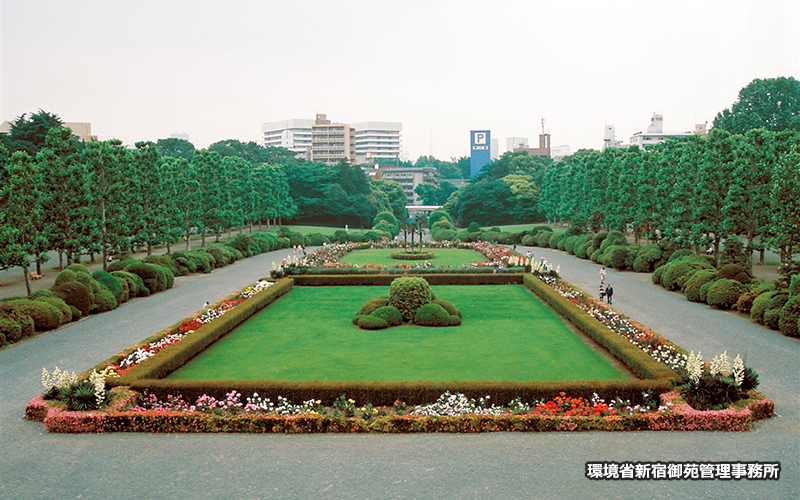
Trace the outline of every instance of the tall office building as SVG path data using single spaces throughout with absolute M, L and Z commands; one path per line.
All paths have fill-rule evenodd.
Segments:
M 400 156 L 402 123 L 398 122 L 386 122 L 369 121 L 349 124 L 355 131 L 355 145 L 357 161 L 369 163 L 381 160 L 388 160 L 397 161 Z
M 288 149 L 296 153 L 298 157 L 307 158 L 307 153 L 312 144 L 312 132 L 311 128 L 314 124 L 316 120 L 304 119 L 290 119 L 286 120 L 266 123 L 262 125 L 263 146 L 268 147 L 280 147 Z
M 311 127 L 312 139 L 309 160 L 332 165 L 344 160 L 354 164 L 356 159 L 355 140 L 355 130 L 348 125 L 340 123 L 331 123 L 324 114 L 317 114 L 315 122 Z

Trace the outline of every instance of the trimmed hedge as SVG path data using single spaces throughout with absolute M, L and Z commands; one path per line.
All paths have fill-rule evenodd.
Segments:
M 793 295 L 781 309 L 778 324 L 780 332 L 784 335 L 795 337 L 800 336 L 798 329 L 798 322 L 800 318 L 800 295 Z
M 714 270 L 706 269 L 701 269 L 695 271 L 686 282 L 683 288 L 683 291 L 687 300 L 694 302 L 701 302 L 700 294 L 700 290 L 702 286 L 717 279 L 719 274 Z
M 45 331 L 58 328 L 62 322 L 62 314 L 56 306 L 36 300 L 22 299 L 11 301 L 11 304 L 32 318 L 34 322 L 34 327 L 36 331 Z
M 115 299 L 119 302 L 122 297 L 124 292 L 122 285 L 119 280 L 108 272 L 101 270 L 97 270 L 91 275 L 102 287 L 111 292 Z
M 19 308 L 10 303 L 4 302 L 0 302 L 0 318 L 9 319 L 21 327 L 19 331 L 20 337 L 12 338 L 16 329 L 11 332 L 12 336 L 8 336 L 8 331 L 6 341 L 15 342 L 21 338 L 29 336 L 33 334 L 35 328 L 33 319 Z
M 414 319 L 414 323 L 421 326 L 431 326 L 433 327 L 450 326 L 450 314 L 445 308 L 438 304 L 432 303 L 428 303 L 420 307 L 416 312 Z
M 388 298 L 382 297 L 378 297 L 380 298 L 371 299 L 360 309 L 358 314 L 363 315 L 368 315 L 376 310 L 389 304 Z
M 56 286 L 51 289 L 56 295 L 65 301 L 68 305 L 73 306 L 80 312 L 81 316 L 87 316 L 91 310 L 93 302 L 89 290 L 82 284 L 76 281 L 71 281 Z
M 710 306 L 722 309 L 729 309 L 736 304 L 740 296 L 746 293 L 747 289 L 745 285 L 735 280 L 723 278 L 716 281 L 709 287 L 706 301 Z
M 380 317 L 373 315 L 361 315 L 357 323 L 357 326 L 362 329 L 371 330 L 385 329 L 389 327 L 389 323 L 384 319 Z
M 711 269 L 714 267 L 707 263 L 683 260 L 679 260 L 667 265 L 667 268 L 663 271 L 663 275 L 661 279 L 661 283 L 664 288 L 671 291 L 682 289 L 692 274 L 699 269 Z
M 376 317 L 383 319 L 387 324 L 389 326 L 398 326 L 402 324 L 403 320 L 401 312 L 395 307 L 386 305 L 388 306 L 383 306 L 373 311 L 370 315 Z
M 410 253 L 403 251 L 399 251 L 391 253 L 391 258 L 399 260 L 429 260 L 434 258 L 434 253 L 426 251 L 422 252 Z
M 374 273 L 350 274 L 321 274 L 317 275 L 307 274 L 292 276 L 296 285 L 302 286 L 389 286 L 398 274 L 380 274 Z M 424 278 L 431 286 L 444 285 L 492 285 L 521 284 L 523 275 L 519 273 L 494 273 L 490 271 L 483 273 L 460 273 L 412 274 Z
M 73 319 L 72 315 L 72 311 L 69 305 L 61 298 L 57 297 L 53 294 L 52 297 L 45 296 L 41 296 L 35 299 L 35 300 L 47 303 L 54 306 L 58 309 L 61 314 L 61 325 L 71 322 Z

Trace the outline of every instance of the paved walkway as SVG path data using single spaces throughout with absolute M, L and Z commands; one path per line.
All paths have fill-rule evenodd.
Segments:
M 46 433 L 41 424 L 23 420 L 23 406 L 42 389 L 39 380 L 42 367 L 80 371 L 199 309 L 205 301 L 220 298 L 268 274 L 272 260 L 279 262 L 289 250 L 243 260 L 211 274 L 178 278 L 173 289 L 145 299 L 138 299 L 111 312 L 88 318 L 0 351 L 0 499 L 130 499 L 401 498 L 615 498 L 792 499 L 800 497 L 800 343 L 735 316 L 695 304 L 649 284 L 647 276 L 610 270 L 607 279 L 615 286 L 614 306 L 682 345 L 711 355 L 727 348 L 729 354 L 742 352 L 760 375 L 764 392 L 775 400 L 777 416 L 747 433 L 597 433 L 490 434 L 476 435 L 325 435 L 141 434 L 59 435 Z M 781 481 L 592 482 L 583 477 L 586 461 L 741 461 L 781 461 Z M 563 277 L 589 290 L 597 290 L 600 266 L 553 250 L 532 249 L 561 267 Z

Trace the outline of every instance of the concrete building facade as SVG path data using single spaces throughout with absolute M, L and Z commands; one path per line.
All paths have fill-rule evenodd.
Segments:
M 288 149 L 296 153 L 297 156 L 306 160 L 312 144 L 312 130 L 315 120 L 307 119 L 291 119 L 287 120 L 265 123 L 262 126 L 262 144 L 266 147 L 280 147 Z
M 408 205 L 417 205 L 421 204 L 421 199 L 414 191 L 417 186 L 424 183 L 438 187 L 440 179 L 438 170 L 433 167 L 424 167 L 420 168 L 387 166 L 382 166 L 377 169 L 375 177 L 383 179 L 396 181 L 403 189 L 407 197 Z
M 401 142 L 402 122 L 386 122 L 368 121 L 349 124 L 355 131 L 355 147 L 357 162 L 369 163 L 381 160 L 398 161 L 401 150 Z
M 310 128 L 312 139 L 309 160 L 326 164 L 334 165 L 343 160 L 354 164 L 356 159 L 355 138 L 355 130 L 345 123 L 332 123 L 325 114 L 317 114 L 314 125 Z

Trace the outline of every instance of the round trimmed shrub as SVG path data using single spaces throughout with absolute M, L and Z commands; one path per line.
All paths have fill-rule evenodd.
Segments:
M 434 299 L 436 300 L 432 300 L 432 303 L 438 304 L 444 308 L 450 315 L 456 315 L 462 317 L 461 313 L 451 302 L 444 300 L 438 299 Z
M 762 285 L 756 287 L 750 291 L 742 295 L 737 302 L 737 310 L 740 312 L 749 314 L 752 308 L 754 300 L 760 295 L 768 291 L 771 289 L 770 285 Z
M 357 314 L 352 321 L 353 325 L 354 325 L 358 326 L 358 322 L 361 318 L 365 316 L 366 315 L 361 314 Z
M 37 300 L 43 298 L 50 297 L 52 298 L 57 296 L 50 290 L 46 289 L 42 289 L 32 292 L 27 298 L 30 300 Z
M 20 337 L 15 338 L 7 336 L 7 341 L 15 342 L 21 338 L 32 335 L 34 331 L 34 321 L 29 315 L 10 303 L 4 302 L 0 302 L 0 318 L 4 318 L 12 321 L 19 325 L 21 329 L 20 333 Z
M 680 260 L 670 263 L 664 272 L 661 281 L 664 288 L 668 290 L 681 290 L 689 278 L 696 270 L 706 268 L 712 268 L 707 264 L 702 264 L 698 262 L 689 262 Z
M 77 308 L 75 306 L 69 305 L 70 309 L 72 313 L 72 319 L 73 321 L 77 321 L 81 319 L 82 315 L 81 311 Z
M 149 296 L 149 291 L 145 286 L 143 280 L 138 275 L 125 271 L 115 271 L 111 274 L 122 282 L 124 281 L 128 286 L 129 292 L 129 298 L 133 298 L 139 296 Z
M 779 322 L 778 324 L 780 332 L 784 335 L 795 337 L 800 336 L 797 328 L 800 317 L 800 295 L 795 295 L 780 309 Z
M 451 315 L 439 304 L 430 303 L 422 306 L 418 309 L 414 317 L 414 323 L 423 326 L 449 326 Z
M 603 253 L 599 248 L 595 250 L 594 250 L 590 257 L 590 260 L 597 263 L 601 263 L 603 254 Z
M 778 309 L 782 308 L 789 300 L 789 295 L 784 291 L 780 291 L 776 294 L 772 296 L 766 308 L 767 310 Z
M 432 300 L 432 294 L 430 286 L 424 278 L 418 277 L 408 276 L 394 279 L 390 285 L 389 296 L 389 304 L 399 309 L 405 321 L 408 321 L 414 318 L 418 309 Z
M 16 342 L 22 337 L 22 328 L 19 323 L 11 319 L 3 317 L 0 317 L 0 345 Z
M 591 239 L 586 239 L 588 240 L 582 243 L 576 244 L 575 256 L 582 259 L 588 259 L 590 255 L 590 251 L 592 250 L 592 243 Z
M 632 267 L 635 272 L 651 272 L 656 264 L 662 257 L 662 252 L 658 244 L 650 244 L 643 247 L 638 251 Z
M 663 265 L 656 268 L 651 277 L 651 281 L 655 284 L 660 285 L 662 284 L 663 274 L 667 267 L 666 263 Z
M 81 283 L 74 281 L 61 284 L 51 288 L 56 295 L 64 300 L 68 305 L 76 307 L 80 312 L 82 316 L 88 315 L 91 310 L 92 304 L 92 298 L 88 289 Z
M 25 299 L 12 301 L 11 304 L 17 307 L 23 312 L 32 318 L 34 322 L 34 327 L 36 331 L 45 331 L 57 328 L 61 325 L 61 312 L 54 306 L 44 302 Z
M 115 309 L 118 305 L 117 301 L 112 293 L 108 290 L 103 289 L 95 295 L 94 307 L 97 312 L 106 312 Z
M 77 276 L 75 272 L 69 269 L 64 269 L 56 276 L 54 284 L 59 285 L 64 283 L 77 281 Z
M 403 322 L 403 318 L 401 313 L 395 306 L 386 306 L 380 307 L 372 312 L 370 316 L 378 317 L 382 319 L 387 322 L 388 326 L 400 326 Z
M 575 254 L 575 246 L 581 238 L 581 236 L 575 235 L 566 238 L 564 242 L 564 250 L 568 253 Z
M 729 309 L 736 304 L 740 296 L 747 292 L 747 287 L 738 281 L 724 278 L 716 281 L 709 287 L 706 301 L 710 306 L 722 309 Z
M 128 272 L 138 275 L 142 280 L 145 286 L 151 294 L 164 291 L 167 289 L 167 279 L 163 267 L 154 264 L 150 264 L 142 262 L 138 262 L 129 266 L 124 269 Z
M 687 300 L 694 302 L 701 302 L 700 295 L 700 288 L 707 283 L 716 280 L 718 276 L 717 272 L 713 270 L 701 269 L 694 272 L 686 282 L 683 288 L 683 291 Z
M 554 233 L 551 231 L 542 231 L 536 236 L 537 245 L 545 248 L 549 247 L 549 242 L 551 237 Z
M 120 297 L 123 293 L 123 287 L 119 280 L 108 272 L 101 270 L 97 270 L 91 276 L 104 288 L 110 292 L 116 298 Z
M 605 253 L 606 249 L 611 246 L 620 245 L 627 245 L 627 239 L 622 232 L 617 230 L 614 230 L 609 232 L 605 239 L 603 239 L 599 247 L 602 252 Z
M 745 267 L 737 264 L 725 264 L 720 268 L 719 273 L 720 277 L 728 279 L 732 279 L 744 284 L 746 284 L 752 281 L 753 277 Z
M 678 249 L 671 254 L 666 263 L 671 263 L 678 260 L 691 256 L 696 256 L 695 252 L 689 249 Z
M 779 329 L 780 309 L 769 309 L 764 314 L 764 325 L 772 329 L 777 330 Z
M 126 259 L 115 261 L 108 264 L 106 268 L 107 272 L 112 273 L 124 270 L 124 268 L 133 263 L 138 261 L 137 259 L 131 258 L 126 258 Z
M 389 305 L 389 299 L 382 297 L 378 298 L 369 300 L 366 304 L 364 304 L 358 313 L 360 315 L 368 315 L 377 309 L 385 306 Z
M 163 255 L 153 255 L 147 256 L 141 261 L 148 263 L 159 265 L 168 269 L 175 275 L 181 276 L 181 273 L 179 267 L 172 257 L 168 253 Z M 228 248 L 229 253 L 232 249 Z
M 312 233 L 305 236 L 305 244 L 312 246 L 320 246 L 330 243 L 330 239 L 326 236 L 320 233 Z
M 592 251 L 599 249 L 603 242 L 607 237 L 609 233 L 605 231 L 602 231 L 597 233 L 592 236 Z
M 462 320 L 461 316 L 455 315 L 451 315 L 450 318 L 449 326 L 458 326 L 462 324 Z
M 764 314 L 771 299 L 774 295 L 779 292 L 772 290 L 771 291 L 767 291 L 759 295 L 754 299 L 750 312 L 751 319 L 762 324 L 764 323 Z
M 61 314 L 61 325 L 66 324 L 72 321 L 72 311 L 70 307 L 64 300 L 53 295 L 52 297 L 42 297 L 35 299 L 38 301 L 44 302 L 54 306 L 58 309 Z
M 704 284 L 700 287 L 699 294 L 700 302 L 707 303 L 708 293 L 708 292 L 710 288 L 716 280 L 717 279 L 714 279 Z
M 382 318 L 370 315 L 364 315 L 359 318 L 358 323 L 358 327 L 363 329 L 370 330 L 384 329 L 389 327 L 388 322 Z
M 89 275 L 91 275 L 91 273 L 88 268 L 84 265 L 79 263 L 73 263 L 66 268 L 67 270 L 71 270 L 77 273 L 81 273 Z
M 603 254 L 602 260 L 603 266 L 622 270 L 626 268 L 625 263 L 629 254 L 629 248 L 625 245 L 613 245 L 608 247 L 607 247 Z
M 527 246 L 535 246 L 537 245 L 536 238 L 530 235 L 524 235 L 521 241 L 522 245 Z
M 559 242 L 561 238 L 561 234 L 553 233 L 552 233 L 549 238 L 548 245 L 550 248 L 557 248 Z

